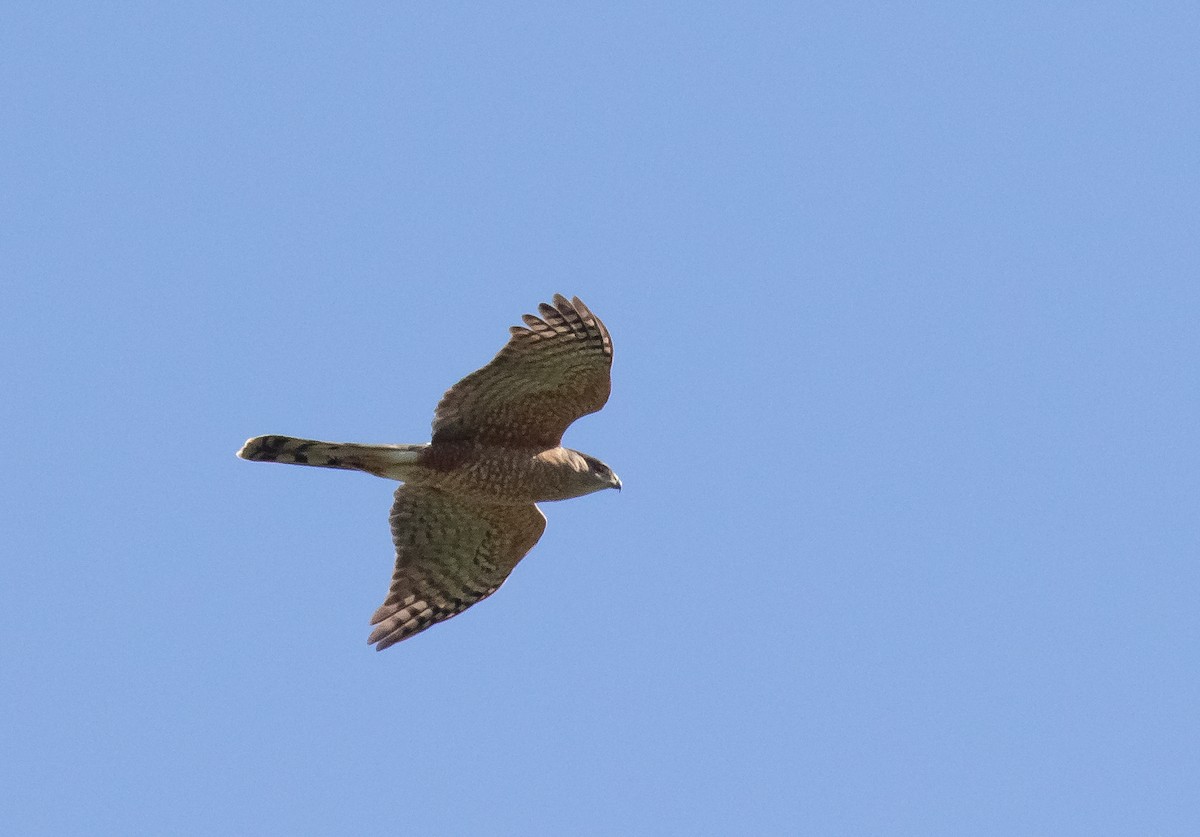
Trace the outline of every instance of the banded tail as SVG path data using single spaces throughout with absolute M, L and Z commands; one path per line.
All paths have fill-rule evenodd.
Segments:
M 416 464 L 420 453 L 428 445 L 382 445 L 328 442 L 275 435 L 250 438 L 236 454 L 241 458 L 252 461 L 273 462 L 362 471 L 390 479 L 404 479 L 404 466 Z

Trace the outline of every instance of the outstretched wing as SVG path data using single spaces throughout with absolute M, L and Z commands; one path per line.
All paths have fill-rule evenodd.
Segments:
M 543 303 L 539 307 L 540 317 L 524 315 L 525 326 L 510 327 L 511 338 L 490 363 L 461 380 L 444 395 L 436 410 L 433 426 L 433 442 L 471 440 L 504 445 L 558 445 L 567 427 L 579 417 L 598 411 L 607 401 L 611 386 L 612 342 L 606 327 L 577 297 L 570 301 L 558 294 L 551 305 Z
M 435 489 L 403 485 L 396 491 L 390 519 L 397 557 L 388 597 L 370 619 L 375 628 L 368 640 L 379 651 L 457 614 L 496 591 L 522 557 L 537 543 L 545 528 L 546 518 L 535 505 L 488 505 L 469 502 Z

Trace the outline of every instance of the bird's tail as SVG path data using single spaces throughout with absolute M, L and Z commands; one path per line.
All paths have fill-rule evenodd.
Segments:
M 274 462 L 363 471 L 391 479 L 404 479 L 405 466 L 416 464 L 421 451 L 428 445 L 380 445 L 345 443 L 334 443 L 275 435 L 267 435 L 249 439 L 237 454 L 241 458 L 253 461 Z

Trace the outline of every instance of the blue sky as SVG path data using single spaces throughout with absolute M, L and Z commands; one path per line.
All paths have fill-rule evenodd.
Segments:
M 5 558 L 0 564 L 0 829 L 9 834 L 627 834 L 1180 835 L 1200 833 L 1199 443 L 1200 20 L 1193 4 L 392 4 L 9 4 L 0 15 L 0 356 Z M 501 592 L 465 614 L 379 655 L 367 648 L 368 618 L 385 594 L 392 564 L 387 518 L 391 486 L 367 475 L 243 463 L 233 455 L 246 436 L 267 433 L 378 442 L 424 442 L 441 391 L 492 357 L 519 316 L 556 292 L 579 295 L 608 323 L 617 348 L 611 403 L 570 430 L 566 442 L 612 464 L 626 489 L 547 506 L 548 532 Z

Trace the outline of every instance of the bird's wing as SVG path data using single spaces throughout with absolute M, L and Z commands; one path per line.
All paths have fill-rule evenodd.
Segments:
M 473 503 L 435 489 L 403 485 L 396 491 L 390 519 L 397 558 L 388 597 L 370 619 L 375 628 L 368 640 L 380 651 L 457 614 L 496 591 L 524 555 L 534 546 L 544 531 L 546 519 L 535 505 L 498 505 Z
M 510 327 L 511 338 L 490 363 L 458 382 L 444 395 L 435 412 L 432 442 L 472 440 L 493 444 L 548 447 L 558 445 L 566 428 L 577 418 L 600 410 L 609 397 L 612 354 L 611 337 L 603 324 L 577 297 L 570 301 L 556 294 L 552 304 L 539 305 L 540 316 L 524 315 L 525 326 Z

